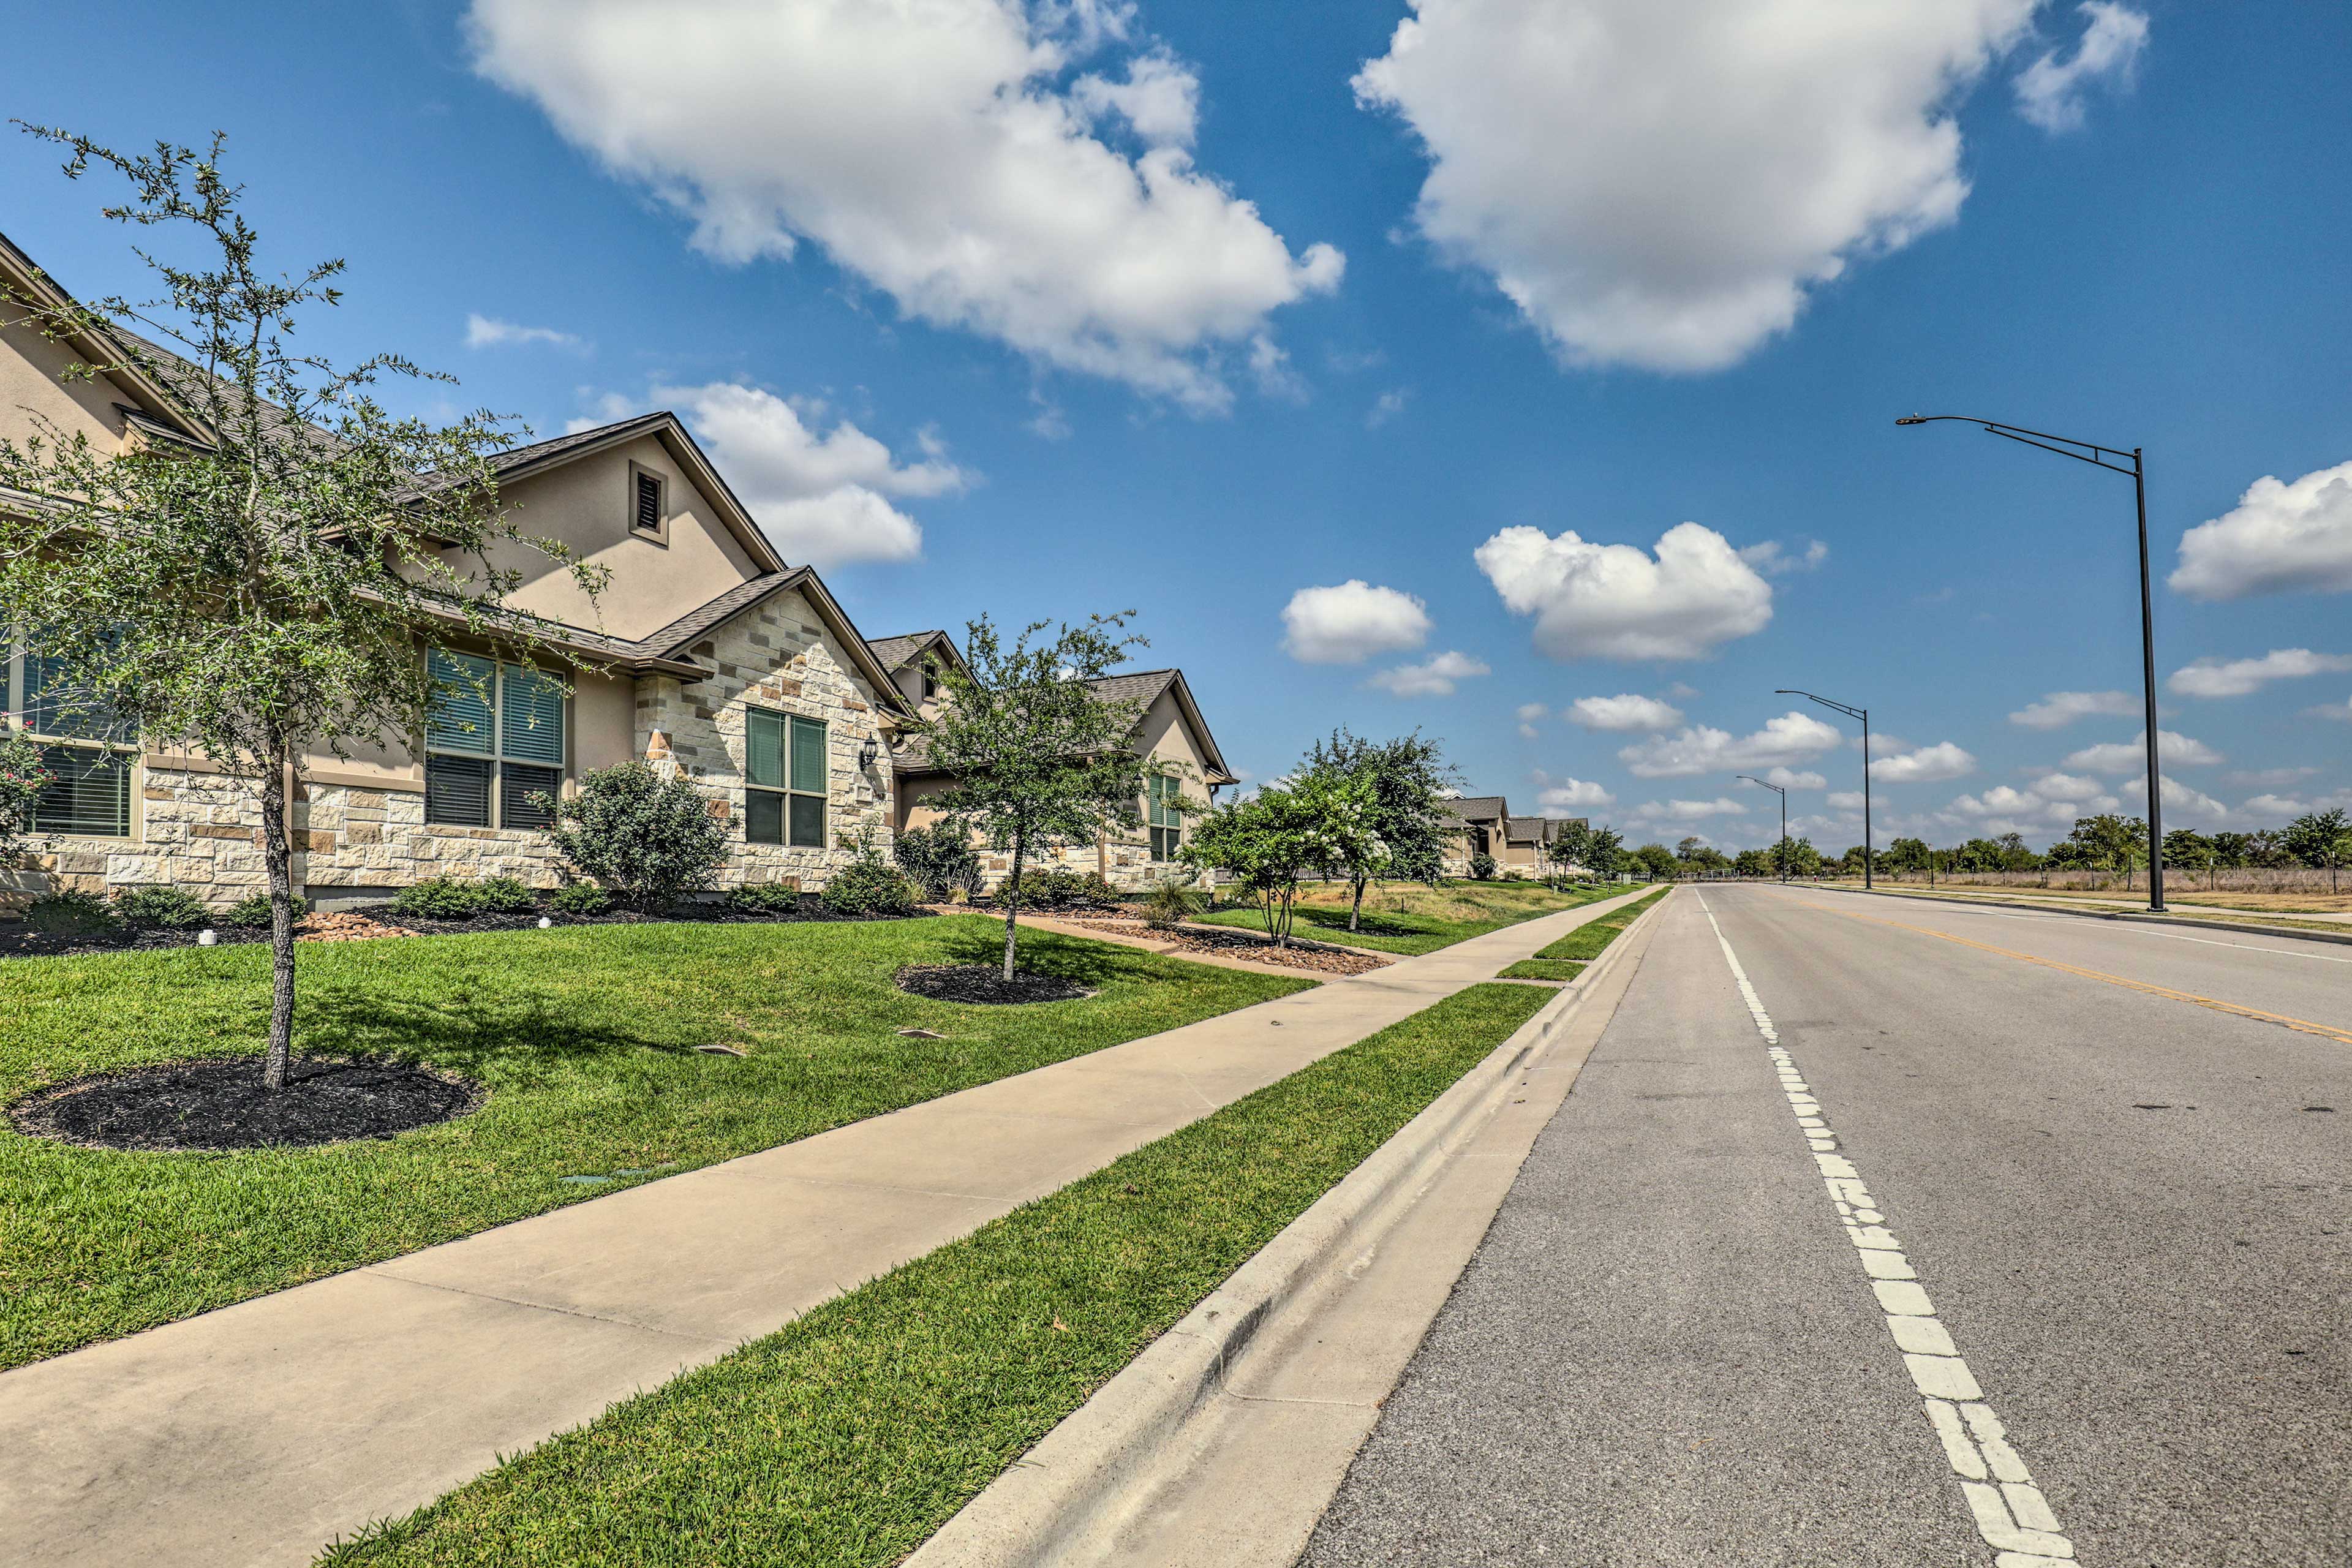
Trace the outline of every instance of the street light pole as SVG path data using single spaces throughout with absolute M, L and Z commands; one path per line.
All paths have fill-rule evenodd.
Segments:
M 2160 776 L 2150 575 L 2146 512 L 2143 449 L 2124 450 L 1971 416 L 1915 415 L 1896 419 L 1897 426 L 1908 426 L 1946 420 L 1975 424 L 1990 433 L 2131 477 L 2135 481 L 2142 623 L 2146 757 L 2148 805 L 2148 854 L 2151 873 L 2149 910 L 2164 912 Z M 2128 468 L 2120 460 L 2128 456 Z
M 1741 779 L 1772 790 L 1781 797 L 1781 834 L 1775 856 L 1780 871 L 1780 880 L 1784 887 L 1788 879 L 1787 791 L 1785 787 L 1773 784 L 1751 775 L 1735 775 Z
M 1819 704 L 1856 719 L 1861 721 L 1864 777 L 1865 890 L 1874 888 L 1874 850 L 1872 837 L 1868 713 L 1866 709 L 1853 706 L 1797 689 L 1777 689 L 1775 694 L 1804 696 Z

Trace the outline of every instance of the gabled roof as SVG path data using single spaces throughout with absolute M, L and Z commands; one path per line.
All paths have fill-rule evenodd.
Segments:
M 1105 702 L 1136 704 L 1139 724 L 1143 713 L 1163 693 L 1173 691 L 1181 714 L 1202 747 L 1205 784 L 1220 785 L 1238 782 L 1226 764 L 1180 668 L 1109 675 L 1089 682 L 1090 689 Z M 932 766 L 921 734 L 901 736 L 894 744 L 894 768 L 898 773 L 911 774 L 939 771 Z
M 968 668 L 952 638 L 941 628 L 869 640 L 867 645 L 882 666 L 896 674 L 935 648 L 943 651 L 947 662 L 960 668 Z
M 162 380 L 123 362 L 121 345 L 78 333 L 62 340 L 91 365 L 110 364 L 121 367 L 108 371 L 108 377 L 140 397 L 142 406 L 125 411 L 143 416 L 146 421 L 180 438 L 205 437 L 203 426 Z M 49 308 L 61 308 L 74 302 L 75 298 L 2 233 L 0 236 L 0 275 L 16 292 Z M 140 338 L 142 348 L 155 348 Z M 175 362 L 180 357 L 157 350 Z
M 1538 816 L 1512 816 L 1506 818 L 1506 839 L 1511 841 L 1524 841 L 1540 844 L 1548 841 L 1551 836 L 1548 819 Z
M 1506 816 L 1508 810 L 1507 799 L 1501 796 L 1461 796 L 1446 802 L 1446 807 L 1456 818 L 1467 822 L 1486 822 L 1498 820 Z

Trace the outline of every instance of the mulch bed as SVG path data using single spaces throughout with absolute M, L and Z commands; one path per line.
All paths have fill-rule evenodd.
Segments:
M 387 1139 L 404 1131 L 455 1119 L 474 1110 L 485 1097 L 476 1086 L 411 1065 L 367 1058 L 295 1058 L 284 1089 L 273 1094 L 262 1089 L 260 1058 L 244 1057 L 177 1062 L 93 1076 L 44 1088 L 10 1107 L 11 1121 L 24 1134 L 90 1147 L 161 1152 L 210 1151 L 311 1146 L 365 1138 Z
M 1342 975 L 1359 974 L 1389 965 L 1393 960 L 1317 944 L 1276 948 L 1259 933 L 1209 926 L 1187 926 L 1176 931 L 1154 930 L 1140 919 L 1059 914 L 1049 917 L 1061 922 L 1173 946 L 1178 951 L 1226 955 L 1281 967 Z
M 1000 969 L 992 965 L 923 964 L 905 966 L 894 978 L 900 989 L 927 998 L 961 1004 L 1011 1005 L 1076 1000 L 1091 996 L 1095 993 L 1069 980 L 1018 971 L 1011 982 L 1004 981 Z

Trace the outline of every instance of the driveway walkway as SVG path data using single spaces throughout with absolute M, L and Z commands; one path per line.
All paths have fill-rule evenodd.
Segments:
M 868 1121 L 0 1374 L 0 1561 L 15 1568 L 305 1565 L 327 1539 L 418 1506 L 513 1453 L 779 1327 L 808 1310 L 1476 982 L 1647 889 L 1516 925 L 1372 972 L 962 1091 Z

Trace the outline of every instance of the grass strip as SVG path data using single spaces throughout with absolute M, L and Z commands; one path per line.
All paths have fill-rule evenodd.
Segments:
M 1433 889 L 1419 884 L 1385 884 L 1369 891 L 1357 931 L 1349 931 L 1348 894 L 1344 889 L 1312 885 L 1303 889 L 1294 907 L 1295 935 L 1390 953 L 1416 956 L 1533 918 L 1572 909 L 1613 894 L 1620 889 L 1599 885 L 1556 890 L 1536 882 L 1455 881 Z M 1200 918 L 1208 922 L 1262 931 L 1262 917 L 1253 906 L 1223 907 Z
M 1595 959 L 1643 912 L 1666 896 L 1670 889 L 1661 889 L 1633 903 L 1583 925 L 1540 950 L 1537 956 L 1542 959 L 1590 962 Z
M 0 1122 L 0 1367 L 22 1363 L 758 1150 L 1305 988 L 1309 982 L 1182 962 L 1117 945 L 1033 931 L 1021 936 L 1024 966 L 1078 981 L 1096 994 L 1076 1002 L 995 1007 L 935 1002 L 899 992 L 891 977 L 908 963 L 993 962 L 1002 931 L 983 916 L 852 923 L 601 926 L 301 947 L 297 1047 L 301 1052 L 375 1054 L 452 1069 L 490 1090 L 481 1109 L 459 1121 L 382 1141 L 219 1153 L 136 1152 L 79 1148 L 22 1136 Z M 176 1058 L 257 1053 L 269 1004 L 267 947 L 241 946 L 0 962 L 0 1103 L 48 1082 Z M 742 1058 L 700 1054 L 714 1042 L 740 1047 Z
M 1488 984 L 1471 987 L 806 1314 L 780 1331 L 516 1458 L 409 1517 L 330 1548 L 319 1561 L 334 1568 L 562 1564 L 566 1568 L 825 1568 L 895 1563 L 1552 997 L 1532 987 Z
M 1517 962 L 1498 972 L 1497 978 L 1568 982 L 1575 980 L 1586 966 L 1583 963 L 1539 958 L 1531 958 Z

